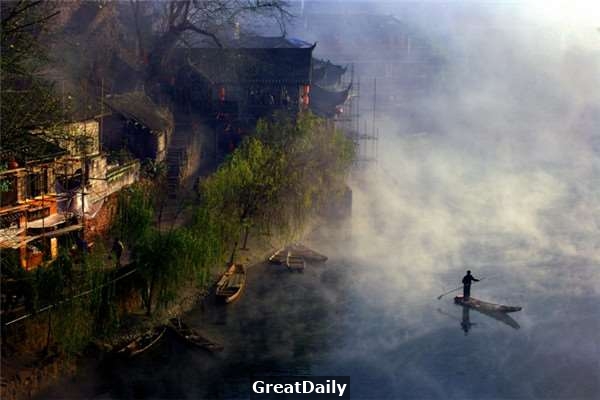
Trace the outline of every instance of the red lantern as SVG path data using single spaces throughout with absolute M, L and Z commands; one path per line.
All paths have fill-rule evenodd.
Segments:
M 226 90 L 225 87 L 220 87 L 218 92 L 219 100 L 223 102 L 224 101 L 225 101 L 226 94 Z
M 302 105 L 307 106 L 308 106 L 310 101 L 309 97 L 310 89 L 310 85 L 303 85 L 301 89 L 301 101 Z

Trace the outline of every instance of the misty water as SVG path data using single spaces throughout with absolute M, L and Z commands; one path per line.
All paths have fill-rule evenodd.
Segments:
M 378 203 L 356 186 L 354 235 L 338 242 L 319 241 L 319 249 L 332 257 L 325 265 L 308 265 L 304 274 L 290 273 L 282 267 L 265 263 L 251 268 L 247 288 L 241 300 L 225 307 L 208 304 L 186 315 L 187 322 L 226 346 L 224 352 L 214 356 L 187 346 L 169 334 L 151 350 L 136 358 L 87 366 L 74 378 L 42 396 L 48 398 L 248 398 L 254 375 L 318 375 L 351 376 L 351 398 L 481 399 L 548 398 L 593 398 L 600 392 L 599 329 L 599 260 L 568 254 L 556 245 L 542 252 L 534 240 L 514 233 L 480 233 L 469 238 L 449 238 L 448 247 L 453 239 L 461 242 L 454 253 L 439 249 L 434 230 L 419 234 L 407 219 L 388 209 L 386 215 L 372 215 Z M 453 293 L 438 301 L 437 296 L 458 285 L 466 267 L 485 280 L 473 286 L 473 297 L 504 304 L 522 306 L 524 310 L 510 314 L 518 326 L 512 326 L 475 311 L 469 312 L 471 327 L 467 336 L 461 327 L 463 308 L 452 303 Z M 597 246 L 597 239 L 580 234 L 579 245 Z M 430 249 L 429 254 L 421 253 L 424 245 Z

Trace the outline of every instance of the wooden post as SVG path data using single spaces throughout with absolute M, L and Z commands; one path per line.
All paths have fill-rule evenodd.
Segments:
M 243 243 L 242 250 L 248 250 L 247 247 L 247 242 L 249 234 L 249 226 L 246 226 L 245 229 L 244 241 Z

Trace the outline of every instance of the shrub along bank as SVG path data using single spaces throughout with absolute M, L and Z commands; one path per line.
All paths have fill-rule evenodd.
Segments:
M 133 260 L 146 283 L 143 297 L 148 316 L 156 308 L 164 307 L 177 298 L 178 289 L 187 282 L 193 281 L 204 287 L 211 274 L 211 267 L 222 265 L 240 243 L 244 248 L 250 234 L 261 235 L 267 234 L 290 240 L 298 236 L 307 221 L 318 213 L 321 207 L 343 193 L 346 179 L 354 157 L 354 144 L 325 120 L 306 112 L 295 119 L 279 116 L 258 122 L 256 134 L 245 139 L 217 170 L 199 185 L 198 200 L 194 206 L 194 218 L 188 226 L 161 230 L 153 221 L 165 194 L 160 192 L 161 179 L 138 185 L 123 193 L 116 228 L 132 251 Z
M 47 330 L 44 349 L 52 348 L 68 354 L 78 353 L 89 341 L 110 337 L 119 329 L 123 310 L 117 305 L 123 303 L 122 295 L 138 291 L 148 316 L 178 300 L 182 287 L 206 288 L 215 267 L 224 265 L 239 244 L 245 246 L 249 236 L 269 235 L 287 241 L 298 237 L 307 221 L 317 215 L 324 204 L 342 193 L 354 156 L 354 143 L 324 120 L 307 113 L 292 119 L 280 116 L 258 122 L 255 134 L 243 141 L 212 175 L 203 180 L 198 189 L 197 198 L 188 205 L 193 210 L 193 218 L 186 226 L 165 228 L 160 220 L 167 197 L 164 173 L 136 184 L 119 193 L 119 209 L 113 227 L 114 236 L 119 237 L 130 251 L 131 268 L 137 268 L 137 273 L 126 291 L 120 290 L 113 281 L 117 272 L 105 270 L 110 251 L 101 247 L 82 258 L 75 258 L 65 252 L 51 266 L 32 272 L 17 272 L 32 303 L 27 306 L 32 310 L 48 304 L 59 304 L 49 314 L 35 318 L 39 324 L 45 317 Z M 84 296 L 76 295 L 86 291 L 90 292 Z

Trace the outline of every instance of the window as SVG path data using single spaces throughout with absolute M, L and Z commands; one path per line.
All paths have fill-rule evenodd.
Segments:
M 16 203 L 18 199 L 17 194 L 17 180 L 15 176 L 10 176 L 8 177 L 3 177 L 0 181 L 0 203 L 2 207 L 11 205 Z
M 31 173 L 27 175 L 27 197 L 31 198 L 39 196 L 48 192 L 47 183 L 47 175 L 46 171 L 36 173 Z

